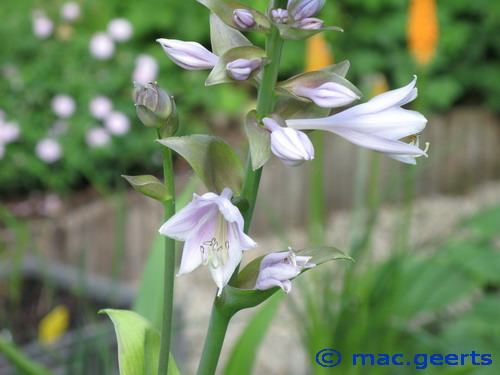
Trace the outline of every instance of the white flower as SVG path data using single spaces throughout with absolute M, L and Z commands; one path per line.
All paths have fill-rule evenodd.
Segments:
M 335 108 L 347 105 L 360 98 L 354 91 L 340 84 L 333 82 L 327 82 L 318 87 L 314 88 L 299 86 L 295 86 L 291 88 L 291 91 L 298 96 L 310 99 L 317 105 L 324 108 Z
M 63 118 L 68 118 L 72 116 L 75 111 L 76 107 L 75 100 L 71 96 L 63 94 L 59 94 L 54 97 L 51 102 L 52 110 L 58 117 Z
M 314 159 L 314 147 L 306 134 L 294 129 L 286 127 L 281 127 L 277 122 L 270 118 L 264 118 L 262 121 L 267 129 L 271 132 L 271 150 L 285 165 L 292 166 L 298 166 L 304 162 Z
M 104 128 L 100 127 L 94 127 L 88 131 L 86 135 L 86 140 L 87 144 L 91 147 L 102 147 L 109 143 L 111 138 L 109 134 Z
M 97 59 L 102 60 L 106 60 L 112 57 L 115 50 L 115 46 L 113 41 L 107 34 L 102 32 L 98 32 L 93 35 L 90 41 L 89 48 L 91 54 Z
M 255 289 L 266 290 L 275 287 L 280 287 L 285 293 L 289 293 L 291 291 L 292 287 L 290 279 L 294 278 L 300 274 L 304 268 L 310 268 L 315 266 L 315 264 L 307 263 L 312 257 L 304 256 L 297 256 L 289 246 L 289 252 L 284 252 L 272 253 L 265 256 L 261 261 L 259 274 L 256 282 Z
M 62 155 L 62 150 L 59 144 L 56 140 L 47 138 L 43 139 L 36 144 L 35 151 L 36 155 L 43 161 L 47 163 L 53 163 L 60 159 Z
M 46 39 L 52 35 L 54 29 L 54 25 L 52 21 L 48 18 L 46 16 L 40 15 L 36 15 L 33 19 L 33 32 L 36 37 L 40 39 Z
M 113 107 L 113 103 L 107 96 L 99 95 L 92 98 L 89 105 L 89 110 L 93 117 L 97 119 L 102 120 L 106 118 L 112 111 Z
M 20 129 L 18 124 L 13 122 L 8 122 L 4 123 L 0 121 L 0 143 L 5 144 L 6 144 L 17 141 L 19 138 L 20 133 Z
M 69 21 L 75 21 L 80 17 L 81 13 L 80 5 L 76 2 L 70 1 L 72 2 L 65 2 L 61 8 L 61 16 L 64 20 Z
M 130 129 L 130 119 L 124 114 L 120 112 L 113 112 L 108 116 L 106 118 L 104 124 L 106 128 L 111 134 L 120 136 L 126 134 Z
M 219 57 L 209 51 L 199 43 L 193 42 L 188 42 L 170 39 L 157 39 L 167 55 L 173 62 L 187 70 L 194 70 L 213 69 L 219 60 Z
M 131 24 L 127 19 L 121 18 L 117 18 L 110 21 L 107 28 L 108 32 L 112 39 L 118 42 L 124 42 L 129 40 L 132 36 L 133 32 L 133 28 Z
M 242 258 L 242 250 L 252 250 L 257 244 L 243 232 L 244 223 L 243 218 L 238 208 L 231 203 L 232 191 L 227 187 L 220 195 L 209 193 L 199 196 L 195 194 L 192 202 L 178 212 L 163 225 L 159 230 L 161 234 L 181 241 L 185 241 L 180 268 L 178 275 L 189 273 L 201 265 L 207 265 L 218 288 L 218 296 L 229 280 Z
M 359 146 L 384 153 L 405 163 L 416 164 L 415 157 L 420 156 L 427 156 L 426 152 L 420 149 L 414 144 L 408 144 L 398 140 L 405 137 L 417 135 L 426 127 L 427 119 L 418 112 L 400 108 L 417 97 L 417 91 L 415 87 L 416 75 L 413 81 L 405 87 L 387 92 L 379 95 L 365 103 L 357 105 L 337 114 L 325 118 L 307 119 L 293 119 L 285 121 L 288 126 L 295 129 L 324 130 L 337 134 Z

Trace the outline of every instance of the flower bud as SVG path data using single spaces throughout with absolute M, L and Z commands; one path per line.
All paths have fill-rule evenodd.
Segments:
M 274 120 L 270 118 L 264 118 L 262 121 L 267 129 L 271 132 L 271 150 L 285 165 L 292 166 L 297 166 L 306 161 L 314 159 L 314 148 L 311 142 L 305 133 L 286 127 L 282 127 Z
M 323 27 L 324 23 L 325 22 L 320 19 L 310 17 L 312 18 L 305 18 L 299 21 L 296 27 L 300 29 L 309 30 L 315 30 L 320 29 Z
M 220 58 L 198 43 L 194 42 L 188 42 L 170 39 L 156 39 L 161 45 L 165 52 L 173 62 L 187 70 L 197 70 L 212 69 L 216 65 Z
M 285 24 L 288 22 L 289 18 L 288 11 L 280 8 L 278 9 L 274 9 L 271 11 L 271 15 L 275 24 Z
M 287 8 L 289 13 L 293 18 L 295 20 L 302 20 L 313 16 L 318 13 L 322 5 L 322 0 L 289 0 Z
M 236 80 L 240 81 L 247 80 L 252 74 L 254 72 L 260 69 L 262 65 L 262 59 L 249 60 L 245 59 L 237 59 L 227 64 L 226 68 L 230 77 Z
M 233 20 L 237 27 L 241 29 L 241 30 L 245 30 L 254 26 L 256 23 L 252 13 L 249 11 L 245 9 L 236 9 L 233 13 Z
M 333 82 L 328 82 L 316 88 L 312 88 L 301 86 L 297 86 L 292 88 L 293 93 L 298 96 L 306 98 L 311 100 L 320 107 L 327 108 L 335 108 L 347 105 L 360 98 L 357 94 L 348 88 L 340 84 Z
M 151 83 L 151 82 L 146 85 L 136 83 L 136 88 L 134 91 L 134 98 L 137 114 L 143 124 L 148 127 L 160 128 L 167 123 L 172 116 L 175 105 L 172 98 L 162 89 L 155 83 Z

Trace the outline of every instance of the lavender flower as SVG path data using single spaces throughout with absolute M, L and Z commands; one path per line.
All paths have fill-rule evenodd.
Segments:
M 104 124 L 109 133 L 119 136 L 126 134 L 130 129 L 130 120 L 124 113 L 118 112 L 113 112 L 107 116 L 105 120 Z
M 402 138 L 418 134 L 426 127 L 427 119 L 418 112 L 400 108 L 417 97 L 416 80 L 416 75 L 412 82 L 405 87 L 387 92 L 379 95 L 367 102 L 350 108 L 342 112 L 325 118 L 309 119 L 293 119 L 285 121 L 290 128 L 302 130 L 308 129 L 329 131 L 341 136 L 359 146 L 384 153 L 398 160 L 411 164 L 416 164 L 415 157 L 422 156 L 427 156 L 426 152 L 417 147 L 416 143 L 408 144 L 398 140 Z
M 324 26 L 324 21 L 320 19 L 311 17 L 309 18 L 305 18 L 299 21 L 296 25 L 297 28 L 308 30 L 315 30 L 320 29 Z
M 278 9 L 274 9 L 271 11 L 271 15 L 275 24 L 285 24 L 288 22 L 289 18 L 289 16 L 288 11 L 280 8 Z
M 284 252 L 272 253 L 265 256 L 262 260 L 260 266 L 260 271 L 256 282 L 255 289 L 264 290 L 270 289 L 274 287 L 279 287 L 287 294 L 291 291 L 292 287 L 290 279 L 294 278 L 300 274 L 304 268 L 311 268 L 315 266 L 315 264 L 307 263 L 312 257 L 302 256 L 297 256 L 289 246 L 289 252 Z
M 241 29 L 241 30 L 245 30 L 254 26 L 256 23 L 252 13 L 249 11 L 245 9 L 236 9 L 233 13 L 233 20 L 237 27 Z
M 350 89 L 340 84 L 333 82 L 328 82 L 318 87 L 314 88 L 300 86 L 296 86 L 291 89 L 292 92 L 298 96 L 310 99 L 317 105 L 324 108 L 335 108 L 344 106 L 349 104 L 356 100 L 361 99 L 357 94 Z
M 324 1 L 318 0 L 289 0 L 287 7 L 288 12 L 293 18 L 293 19 L 297 21 L 312 17 L 317 14 L 323 5 Z
M 55 114 L 59 117 L 64 119 L 71 117 L 74 113 L 76 109 L 76 105 L 75 101 L 71 96 L 63 94 L 59 94 L 54 97 L 51 102 L 52 109 Z
M 179 271 L 178 275 L 182 275 L 190 272 L 202 265 L 207 265 L 218 288 L 218 295 L 220 295 L 223 288 L 228 282 L 235 269 L 242 259 L 242 250 L 252 250 L 257 244 L 243 232 L 244 223 L 243 218 L 238 208 L 231 203 L 232 191 L 227 187 L 220 195 L 209 193 L 199 196 L 195 194 L 192 202 L 179 211 L 160 228 L 159 232 L 163 235 L 185 242 Z
M 61 147 L 57 141 L 49 138 L 45 138 L 40 141 L 36 144 L 35 151 L 36 155 L 43 161 L 47 163 L 53 163 L 60 159 L 62 155 L 62 151 Z
M 226 69 L 228 70 L 228 73 L 233 79 L 241 81 L 246 80 L 251 76 L 253 72 L 261 68 L 262 64 L 262 60 L 260 59 L 251 60 L 243 59 L 238 59 L 231 62 L 226 65 Z
M 211 69 L 216 65 L 220 58 L 198 43 L 194 42 L 186 42 L 178 40 L 168 39 L 156 39 L 161 45 L 165 52 L 173 62 L 187 70 L 196 70 Z
M 297 166 L 306 161 L 314 159 L 314 147 L 306 134 L 291 128 L 282 127 L 274 120 L 270 118 L 264 118 L 262 121 L 267 129 L 271 132 L 271 150 L 285 165 L 292 166 Z
M 110 21 L 107 27 L 108 34 L 110 35 L 112 39 L 118 42 L 124 42 L 129 40 L 132 36 L 133 32 L 133 28 L 131 24 L 127 19 L 121 18 L 117 18 Z
M 89 48 L 90 52 L 96 59 L 103 60 L 107 60 L 113 56 L 115 50 L 115 46 L 113 41 L 107 34 L 102 32 L 99 32 L 94 34 L 90 41 Z
M 97 119 L 102 120 L 106 118 L 112 111 L 113 107 L 113 103 L 109 98 L 102 95 L 99 95 L 92 98 L 89 105 L 89 110 L 93 117 Z

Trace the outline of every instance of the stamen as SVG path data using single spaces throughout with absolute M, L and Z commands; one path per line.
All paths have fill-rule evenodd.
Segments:
M 222 214 L 219 213 L 218 220 L 215 233 L 214 232 L 215 237 L 210 241 L 203 242 L 203 246 L 200 246 L 200 250 L 202 259 L 202 265 L 208 265 L 215 269 L 226 264 L 228 260 L 230 244 L 227 238 L 227 223 Z

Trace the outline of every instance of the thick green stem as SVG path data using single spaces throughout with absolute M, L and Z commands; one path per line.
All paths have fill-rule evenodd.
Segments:
M 261 84 L 258 92 L 257 111 L 257 115 L 259 119 L 263 118 L 273 111 L 275 104 L 275 100 L 274 89 L 277 81 L 282 48 L 284 40 L 280 37 L 277 27 L 272 26 L 271 31 L 266 40 L 266 50 L 267 56 L 271 62 L 263 68 L 263 72 Z M 213 375 L 216 370 L 225 335 L 230 318 L 223 315 L 217 308 L 214 301 L 210 323 L 197 375 Z M 244 230 L 246 234 L 249 230 L 252 217 L 255 206 L 259 185 L 262 173 L 262 167 L 256 170 L 252 170 L 251 155 L 249 151 L 246 168 L 246 172 L 242 190 L 242 196 L 248 201 L 248 209 L 242 213 L 245 223 Z M 239 267 L 237 267 L 233 275 L 233 280 L 239 271 Z M 275 7 L 279 7 L 280 0 L 275 1 Z
M 175 240 L 165 236 L 164 272 L 164 297 L 162 322 L 160 356 L 158 371 L 158 375 L 167 375 L 168 371 L 172 330 L 173 310 L 173 303 L 175 267 Z M 162 150 L 165 186 L 171 194 L 172 198 L 164 202 L 164 211 L 165 221 L 171 218 L 175 213 L 175 196 L 174 179 L 172 157 L 170 149 L 166 147 Z

